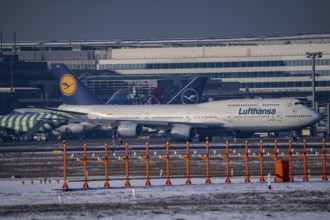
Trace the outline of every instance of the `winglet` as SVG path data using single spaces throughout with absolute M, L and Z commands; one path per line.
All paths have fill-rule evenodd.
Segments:
M 54 73 L 55 78 L 58 83 L 59 88 L 63 99 L 65 104 L 70 105 L 91 105 L 104 104 L 95 94 L 91 92 L 85 84 L 83 84 L 81 80 L 70 70 L 63 64 L 52 64 L 52 69 Z
M 208 77 L 202 76 L 200 77 L 196 77 L 187 85 L 176 95 L 166 104 L 197 104 L 200 100 L 201 99 L 204 88 L 208 79 Z

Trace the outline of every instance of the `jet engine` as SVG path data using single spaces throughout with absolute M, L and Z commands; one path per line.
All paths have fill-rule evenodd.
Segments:
M 56 129 L 56 131 L 66 134 L 80 134 L 84 133 L 87 129 L 87 126 L 83 125 L 79 123 L 74 123 L 76 124 L 70 124 L 62 126 Z
M 190 141 L 194 138 L 196 131 L 195 133 L 195 129 L 188 125 L 180 124 L 175 124 L 173 128 L 171 130 L 171 136 L 172 136 L 174 140 L 179 141 Z
M 117 130 L 120 135 L 126 137 L 136 137 L 142 134 L 143 129 L 142 125 L 138 124 L 139 123 L 129 122 L 123 122 L 118 126 Z

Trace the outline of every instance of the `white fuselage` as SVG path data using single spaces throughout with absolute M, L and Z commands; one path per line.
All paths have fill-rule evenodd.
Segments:
M 234 99 L 232 100 L 217 101 L 192 105 L 87 105 L 83 106 L 71 105 L 63 105 L 59 107 L 62 110 L 73 111 L 77 112 L 88 113 L 88 119 L 106 119 L 116 121 L 137 121 L 138 123 L 151 122 L 155 124 L 159 123 L 168 122 L 172 124 L 179 123 L 196 124 L 201 123 L 208 124 L 210 127 L 215 126 L 220 126 L 231 130 L 244 131 L 283 131 L 306 127 L 319 121 L 321 118 L 320 114 L 309 108 L 303 105 L 296 99 Z

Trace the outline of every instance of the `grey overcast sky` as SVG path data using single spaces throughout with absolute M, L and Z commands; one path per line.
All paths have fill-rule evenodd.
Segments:
M 13 32 L 17 32 L 17 40 L 92 40 L 115 39 L 186 38 L 203 37 L 219 37 L 242 36 L 296 34 L 315 33 L 330 33 L 330 0 L 324 0 L 162 0 L 38 0 L 0 0 L 0 31 L 2 32 L 4 41 L 13 41 Z

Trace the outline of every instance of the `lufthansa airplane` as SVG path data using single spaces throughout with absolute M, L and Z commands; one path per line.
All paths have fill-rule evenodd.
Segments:
M 65 105 L 60 106 L 55 110 L 78 115 L 76 121 L 87 121 L 93 123 L 110 123 L 112 128 L 116 129 L 121 136 L 126 137 L 135 137 L 141 135 L 143 126 L 152 127 L 168 130 L 175 140 L 192 140 L 196 133 L 199 134 L 200 140 L 208 136 L 209 139 L 218 134 L 225 131 L 232 131 L 236 133 L 269 132 L 290 131 L 307 127 L 321 120 L 321 115 L 317 112 L 305 106 L 298 99 L 236 99 L 203 103 L 190 105 L 131 105 L 127 106 L 117 105 L 103 105 L 93 93 L 80 81 L 78 77 L 63 64 L 53 64 L 52 68 L 64 100 Z

